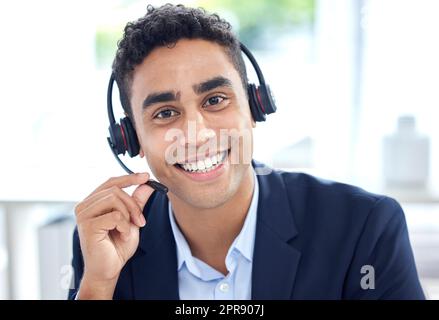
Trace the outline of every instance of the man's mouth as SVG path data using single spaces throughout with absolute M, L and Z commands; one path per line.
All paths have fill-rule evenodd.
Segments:
M 201 160 L 197 160 L 189 162 L 180 163 L 176 163 L 175 166 L 187 172 L 192 173 L 206 173 L 214 170 L 223 164 L 227 157 L 229 150 L 225 150 L 216 154 L 211 157 L 207 157 Z

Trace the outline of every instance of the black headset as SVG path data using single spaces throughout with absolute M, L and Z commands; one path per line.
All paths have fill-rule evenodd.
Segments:
M 121 160 L 118 155 L 128 153 L 130 157 L 138 156 L 140 148 L 139 143 L 135 129 L 129 117 L 120 118 L 120 124 L 116 122 L 114 114 L 112 101 L 113 85 L 115 81 L 114 73 L 112 73 L 109 81 L 107 93 L 107 108 L 109 120 L 109 130 L 110 136 L 106 138 L 117 161 L 127 173 L 131 174 L 133 173 Z M 259 85 L 248 83 L 247 87 L 250 110 L 254 121 L 261 122 L 266 120 L 266 115 L 276 112 L 275 101 L 268 84 L 266 84 L 261 70 L 256 60 L 247 47 L 240 43 L 240 49 L 247 57 L 251 63 L 258 77 Z M 151 184 L 158 183 L 153 180 Z

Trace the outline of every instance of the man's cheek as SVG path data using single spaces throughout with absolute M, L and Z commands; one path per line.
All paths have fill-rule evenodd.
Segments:
M 168 169 L 162 159 L 156 157 L 150 156 L 145 157 L 147 158 L 148 165 L 152 173 L 157 179 L 161 180 L 165 177 L 169 175 L 168 170 Z
M 161 166 L 162 167 L 167 165 L 164 158 L 165 150 L 162 150 L 163 146 L 161 145 L 150 144 L 145 148 L 144 148 L 147 161 L 152 171 L 153 170 L 159 170 Z

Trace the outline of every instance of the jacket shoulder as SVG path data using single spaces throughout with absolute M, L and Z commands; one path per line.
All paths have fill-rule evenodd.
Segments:
M 287 172 L 279 170 L 275 170 L 274 173 L 280 176 L 284 182 L 287 189 L 293 191 L 300 189 L 306 190 L 308 192 L 332 195 L 335 196 L 356 197 L 360 197 L 368 199 L 373 202 L 377 201 L 385 197 L 382 195 L 366 191 L 360 187 L 349 184 L 326 179 L 300 172 Z
M 288 172 L 280 170 L 273 170 L 272 174 L 274 179 L 278 180 L 284 185 L 290 204 L 293 213 L 298 222 L 306 216 L 310 219 L 314 218 L 319 219 L 323 216 L 329 219 L 337 218 L 359 226 L 364 225 L 370 216 L 384 224 L 391 219 L 398 220 L 405 220 L 403 211 L 399 203 L 393 198 L 380 194 L 369 192 L 357 186 L 321 178 L 306 173 L 298 172 Z M 352 216 L 356 217 L 353 221 Z
M 323 201 L 333 199 L 342 199 L 345 201 L 360 201 L 365 204 L 373 205 L 378 203 L 383 202 L 393 205 L 399 206 L 396 200 L 390 197 L 381 194 L 370 192 L 360 187 L 349 184 L 326 179 L 300 172 L 288 172 L 280 170 L 274 170 L 273 174 L 278 175 L 283 182 L 289 195 L 299 195 L 319 199 Z

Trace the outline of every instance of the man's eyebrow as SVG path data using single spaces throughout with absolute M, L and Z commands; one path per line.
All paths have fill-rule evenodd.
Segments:
M 165 92 L 160 92 L 152 93 L 147 96 L 143 102 L 142 106 L 144 111 L 148 106 L 149 106 L 153 104 L 163 102 L 176 101 L 178 95 L 171 91 L 167 91 Z
M 218 76 L 216 77 L 215 77 L 200 83 L 192 86 L 193 89 L 196 94 L 201 94 L 216 88 L 225 86 L 228 87 L 232 87 L 232 81 L 222 76 Z

